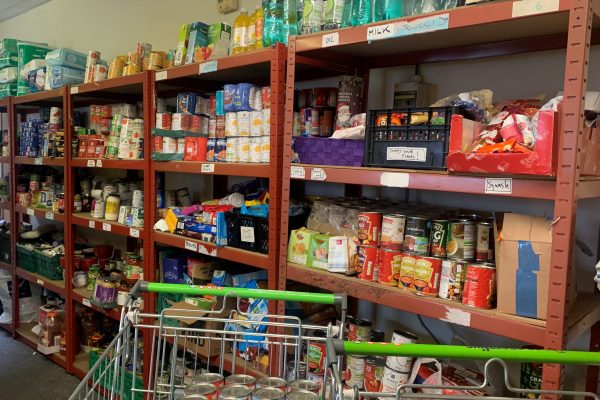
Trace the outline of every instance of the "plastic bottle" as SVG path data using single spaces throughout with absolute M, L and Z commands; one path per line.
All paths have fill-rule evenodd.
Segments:
M 399 18 L 402 16 L 403 4 L 403 0 L 374 0 L 374 10 L 373 21 L 381 21 Z
M 284 42 L 287 46 L 289 36 L 295 36 L 299 34 L 297 12 L 297 5 L 296 0 L 284 0 L 284 11 L 283 9 L 284 17 Z
M 344 9 L 345 0 L 326 0 L 324 9 L 324 13 L 323 26 L 324 30 L 331 30 L 340 28 L 342 25 L 342 17 Z
M 248 43 L 247 45 L 248 36 L 247 32 L 249 28 L 251 20 L 245 8 L 240 8 L 240 15 L 235 19 L 234 24 L 233 54 L 240 54 L 246 52 L 248 49 Z
M 353 4 L 353 0 L 344 0 L 343 10 L 342 17 L 342 27 L 348 27 L 352 26 L 352 18 Z
M 263 43 L 264 47 L 269 47 L 278 42 L 284 43 L 284 32 L 283 25 L 284 27 L 283 8 L 283 0 L 265 0 L 263 8 L 264 18 Z
M 316 33 L 321 31 L 322 18 L 323 12 L 323 0 L 304 0 L 304 10 L 303 15 L 302 30 L 302 34 L 307 34 Z
M 253 18 L 255 22 L 255 49 L 259 49 L 263 48 L 263 41 L 264 19 L 264 15 L 263 10 L 261 6 L 257 6 L 253 15 Z
M 372 5 L 373 5 L 371 0 L 353 0 L 352 21 L 352 26 L 358 26 L 370 23 L 372 22 Z
M 246 31 L 246 44 L 247 46 L 246 51 L 250 51 L 255 49 L 256 35 L 255 28 L 256 24 L 255 15 L 253 12 L 249 17 L 249 22 L 248 27 Z

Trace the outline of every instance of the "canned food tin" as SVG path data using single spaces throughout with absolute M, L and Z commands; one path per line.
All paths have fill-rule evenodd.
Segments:
M 365 391 L 372 392 L 379 392 L 381 389 L 381 384 L 383 379 L 385 364 L 385 357 L 377 356 L 370 356 L 365 359 L 364 378 L 364 383 L 363 383 Z
M 489 222 L 481 222 L 477 224 L 476 231 L 477 229 L 475 256 L 476 261 L 489 262 L 494 260 L 494 251 L 495 243 L 493 223 Z
M 363 212 L 358 215 L 358 237 L 359 243 L 367 245 L 379 245 L 380 237 L 382 222 L 382 214 L 378 212 Z
M 96 200 L 93 202 L 92 217 L 93 218 L 104 218 L 105 212 L 105 207 L 106 203 L 104 201 L 100 200 Z
M 396 371 L 391 368 L 387 366 L 384 369 L 384 373 L 381 387 L 381 391 L 386 393 L 393 392 L 395 393 L 400 385 L 405 384 L 409 378 L 410 372 L 404 372 Z
M 194 376 L 193 383 L 209 383 L 214 385 L 217 389 L 217 390 L 224 385 L 224 377 L 222 374 L 216 373 L 205 373 Z
M 310 341 L 307 347 L 307 359 L 306 357 L 308 372 L 315 374 L 324 374 L 326 366 L 325 364 L 326 356 L 326 345 L 324 341 L 316 341 L 312 340 L 314 341 Z M 281 387 L 281 381 L 287 385 L 286 381 L 282 379 L 277 387 Z
M 358 253 L 359 265 L 357 269 L 358 271 L 358 278 L 363 280 L 372 281 L 377 281 L 378 276 L 376 276 L 376 272 L 379 254 L 379 250 L 377 246 L 358 246 Z
M 287 389 L 287 381 L 281 378 L 275 377 L 264 377 L 257 380 L 256 385 L 257 388 L 264 387 L 273 387 L 278 388 L 284 391 Z M 310 356 L 310 348 L 309 350 L 309 358 Z M 309 369 L 310 367 L 310 361 L 309 363 Z M 323 348 L 324 350 L 324 345 Z
M 448 237 L 448 220 L 435 220 L 432 222 L 431 237 L 431 255 L 438 257 L 446 257 L 447 253 L 446 249 Z
M 416 260 L 414 272 L 414 287 L 417 294 L 432 297 L 437 297 L 439 290 L 439 282 L 441 270 L 442 259 L 437 257 L 433 257 L 419 256 Z
M 401 250 L 404 239 L 406 216 L 398 214 L 390 214 L 382 216 L 381 241 L 381 246 L 390 249 Z
M 475 223 L 470 220 L 464 219 L 459 220 L 453 220 L 449 222 L 449 236 L 447 246 L 447 253 L 449 258 L 465 260 L 473 260 L 475 255 L 475 242 L 476 228 Z
M 360 391 L 364 388 L 364 380 L 365 358 L 364 356 L 348 355 L 347 359 L 345 375 L 345 381 L 347 386 L 352 387 L 357 386 Z
M 372 323 L 368 320 L 359 318 L 348 318 L 348 340 L 352 341 L 367 342 L 370 337 Z
M 466 270 L 465 282 L 464 286 L 462 303 L 468 306 L 479 308 L 488 309 L 494 308 L 495 304 L 496 280 L 496 268 L 495 264 L 485 263 L 479 264 L 468 264 Z
M 399 371 L 409 373 L 412 367 L 412 357 L 397 357 L 391 356 L 386 358 L 386 367 L 387 367 L 395 371 Z M 398 330 L 394 330 L 391 340 L 391 343 L 398 345 L 412 343 L 417 343 L 418 339 L 415 335 L 409 332 Z
M 280 389 L 272 387 L 261 387 L 254 390 L 252 394 L 252 400 L 277 400 L 285 398 L 285 392 Z
M 256 379 L 253 377 L 249 375 L 241 374 L 234 374 L 225 378 L 225 385 L 242 385 L 253 389 L 254 388 L 256 383 Z
M 188 394 L 190 395 L 185 395 L 180 399 L 184 400 L 208 400 L 209 398 L 209 397 L 199 394 Z
M 324 375 L 322 374 L 317 374 L 309 372 L 307 374 L 307 379 L 312 382 L 313 382 L 319 386 L 319 391 L 321 390 L 324 382 Z
M 428 255 L 429 251 L 431 228 L 431 220 L 424 217 L 417 216 L 413 217 L 407 217 L 404 242 L 402 247 L 404 251 L 410 251 L 420 255 Z
M 287 362 L 287 381 L 294 381 L 298 377 L 302 376 L 306 376 L 307 370 L 307 364 L 302 361 L 296 364 L 295 359 Z M 289 387 L 291 387 L 293 382 L 291 382 Z
M 219 399 L 228 400 L 250 400 L 253 389 L 246 386 L 240 385 L 231 385 L 220 388 L 219 395 Z
M 208 400 L 216 399 L 217 390 L 216 386 L 208 383 L 194 383 L 187 385 L 184 389 L 184 393 L 187 397 L 187 395 L 201 395 L 205 396 Z
M 398 287 L 399 287 L 405 290 L 414 290 L 414 277 L 416 261 L 418 257 L 415 253 L 407 252 L 402 254 L 398 283 Z
M 462 297 L 465 276 L 466 268 L 466 261 L 446 259 L 442 261 L 442 265 L 439 288 L 439 297 L 450 300 L 461 301 Z
M 400 251 L 391 249 L 381 249 L 380 255 L 379 282 L 391 286 L 398 286 L 398 282 L 401 270 L 402 256 L 403 255 Z
M 292 391 L 309 391 L 318 394 L 320 390 L 320 385 L 312 381 L 303 379 L 298 379 L 290 382 L 288 387 Z
M 289 392 L 288 392 L 286 396 L 287 400 L 318 400 L 320 396 L 316 393 L 306 390 L 293 390 Z

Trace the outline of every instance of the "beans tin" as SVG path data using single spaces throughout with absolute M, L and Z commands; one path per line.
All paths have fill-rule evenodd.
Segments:
M 447 253 L 446 249 L 448 237 L 448 220 L 432 220 L 431 239 L 431 255 L 438 257 L 446 257 Z
M 320 385 L 312 381 L 307 380 L 303 379 L 299 379 L 289 382 L 288 388 L 292 391 L 309 391 L 318 394 L 320 390 Z
M 363 212 L 358 215 L 358 239 L 361 244 L 370 245 L 378 245 L 380 241 L 380 236 L 382 224 L 382 214 L 378 212 Z
M 407 372 L 408 373 L 410 372 L 412 365 L 413 357 L 405 357 L 389 356 L 386 360 L 386 367 L 387 367 L 395 371 Z M 394 330 L 391 340 L 391 343 L 398 345 L 410 343 L 417 343 L 418 339 L 414 334 L 407 332 L 399 330 Z
M 284 379 L 276 377 L 264 377 L 258 380 L 257 380 L 256 384 L 257 388 L 262 387 L 273 387 L 278 388 L 284 391 L 287 389 L 287 381 Z M 309 351 L 310 353 L 310 348 Z M 310 369 L 310 364 L 309 367 Z
M 325 341 L 312 340 L 308 343 L 307 350 L 307 359 L 306 357 L 308 372 L 316 374 L 324 374 L 326 367 L 325 363 L 326 359 L 326 346 Z M 272 384 L 277 384 L 276 387 L 280 387 L 283 382 L 287 387 L 287 383 L 284 379 L 280 381 L 269 381 L 265 383 L 270 383 L 269 387 L 270 386 L 276 386 Z M 258 380 L 257 385 L 263 386 L 261 380 Z M 320 336 L 326 336 L 324 335 L 317 335 Z
M 431 257 L 419 256 L 416 260 L 414 271 L 414 280 L 413 284 L 417 294 L 426 296 L 437 297 L 439 290 L 439 282 L 441 270 L 442 259 L 438 257 Z
M 316 400 L 320 399 L 318 394 L 311 391 L 305 390 L 293 390 L 289 392 L 288 392 L 286 396 L 286 400 Z
M 364 378 L 364 383 L 363 383 L 365 391 L 372 392 L 379 392 L 381 389 L 381 384 L 383 379 L 385 364 L 385 357 L 377 356 L 370 356 L 365 359 Z
M 410 371 L 406 372 L 396 371 L 391 368 L 387 366 L 384 369 L 384 373 L 381 387 L 381 391 L 385 393 L 396 392 L 399 386 L 407 382 L 410 375 Z
M 476 232 L 477 230 L 476 242 L 475 257 L 476 261 L 489 262 L 494 261 L 494 246 L 495 248 L 494 228 L 492 222 L 487 222 L 477 222 Z
M 419 216 L 412 217 L 407 217 L 406 221 L 405 236 L 402 248 L 405 251 L 410 251 L 420 255 L 428 255 L 429 253 L 431 229 L 431 220 L 427 218 Z
M 414 290 L 414 277 L 415 267 L 418 256 L 414 253 L 406 252 L 402 254 L 398 284 L 401 289 L 410 290 Z
M 363 390 L 364 386 L 365 356 L 349 355 L 348 354 L 347 359 L 345 375 L 345 382 L 347 386 L 351 387 L 358 386 L 359 390 Z
M 372 324 L 370 320 L 358 318 L 348 318 L 348 340 L 353 341 L 366 342 L 369 340 L 371 333 L 371 328 Z
M 390 249 L 401 250 L 404 239 L 406 219 L 406 216 L 399 214 L 390 214 L 382 216 L 381 241 L 381 246 Z
M 451 300 L 461 301 L 462 297 L 466 268 L 466 261 L 446 259 L 442 261 L 442 264 L 439 287 L 439 297 Z
M 449 236 L 447 246 L 447 253 L 449 258 L 465 260 L 473 260 L 475 256 L 475 246 L 476 226 L 474 222 L 467 219 L 462 219 L 458 220 L 453 220 L 449 222 Z
M 252 396 L 252 400 L 277 400 L 285 398 L 285 392 L 280 389 L 272 387 L 261 387 L 253 391 Z
M 403 253 L 397 250 L 389 249 L 381 249 L 380 253 L 379 282 L 391 286 L 398 286 L 398 282 L 401 270 L 401 266 Z
M 489 309 L 494 308 L 495 304 L 496 280 L 496 268 L 495 264 L 487 263 L 474 264 L 467 264 L 463 294 L 462 303 L 469 306 L 478 308 Z
M 363 280 L 372 281 L 377 281 L 376 271 L 379 257 L 379 248 L 376 246 L 365 246 L 358 246 L 358 253 L 359 265 L 357 269 L 358 271 L 358 278 Z
M 225 378 L 225 385 L 242 385 L 253 389 L 254 388 L 256 383 L 256 379 L 253 377 L 249 375 L 241 374 L 235 374 L 229 376 Z
M 247 400 L 251 399 L 251 396 L 253 389 L 247 387 L 242 385 L 230 385 L 220 389 L 219 399 L 226 400 Z

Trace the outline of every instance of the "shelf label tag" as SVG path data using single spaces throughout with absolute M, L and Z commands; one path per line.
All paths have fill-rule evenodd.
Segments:
M 544 13 L 554 12 L 559 10 L 560 0 L 523 0 L 519 1 L 515 1 L 513 4 L 512 13 L 512 17 L 520 17 Z
M 43 158 L 41 157 L 36 157 L 34 160 L 34 165 L 43 165 Z
M 94 165 L 98 168 L 102 168 L 103 164 L 102 165 L 102 160 L 98 159 L 96 162 L 96 165 Z
M 91 221 L 91 219 L 88 224 L 88 227 L 94 229 L 95 229 L 95 221 Z
M 240 240 L 244 242 L 251 243 L 255 243 L 254 227 L 240 226 Z
M 130 228 L 129 236 L 136 238 L 139 238 L 140 234 L 139 230 L 134 228 Z
M 70 88 L 70 93 L 73 94 L 78 94 L 78 88 L 79 90 L 78 86 L 74 86 Z
M 87 160 L 87 167 L 93 167 L 91 168 L 95 167 L 95 163 L 94 160 Z
M 446 307 L 445 315 L 440 320 L 451 323 L 468 327 L 470 327 L 471 312 L 465 311 L 458 308 L 452 307 Z
M 339 34 L 338 32 L 334 32 L 329 34 L 323 35 L 322 40 L 322 47 L 338 46 L 339 42 Z
M 291 178 L 300 179 L 305 179 L 305 168 L 303 167 L 295 166 L 291 166 L 290 175 Z
M 33 216 L 34 214 L 34 209 L 32 208 L 27 208 L 26 212 L 27 214 L 28 215 Z
M 367 30 L 367 41 L 371 41 L 387 39 L 394 37 L 395 31 L 395 23 L 390 23 L 386 24 L 369 27 Z
M 90 308 L 92 307 L 92 305 L 89 299 L 84 298 L 82 301 L 83 305 Z
M 44 286 L 45 285 L 45 281 L 43 280 L 38 278 L 36 281 L 37 284 L 41 286 Z
M 311 175 L 311 180 L 316 181 L 326 181 L 327 177 L 327 175 L 324 169 L 320 168 L 312 168 Z
M 45 218 L 49 220 L 54 220 L 54 213 L 52 212 L 46 212 L 45 214 Z
M 506 195 L 512 194 L 512 178 L 485 178 L 485 193 L 488 194 L 508 194 Z
M 448 29 L 449 25 L 449 13 L 420 18 L 409 21 L 404 21 L 396 23 L 394 36 L 399 37 L 435 31 Z
M 380 177 L 380 186 L 403 188 L 409 188 L 410 174 L 408 173 L 393 173 L 383 172 Z
M 426 162 L 427 158 L 427 148 L 403 147 L 387 147 L 387 160 L 389 161 L 393 160 L 397 161 L 422 162 Z
M 188 250 L 196 252 L 198 251 L 198 244 L 195 242 L 190 241 L 186 240 L 185 243 L 185 249 Z
M 199 74 L 201 74 L 213 72 L 217 71 L 218 67 L 217 60 L 214 60 L 206 62 L 200 64 L 199 67 Z
M 111 224 L 107 223 L 103 223 L 102 226 L 102 230 L 105 231 L 110 232 L 112 227 L 111 228 Z
M 168 78 L 168 71 L 166 70 L 162 70 L 164 71 L 157 71 L 155 75 L 155 80 L 158 81 L 164 80 Z
M 201 167 L 201 172 L 204 173 L 214 173 L 215 167 L 215 165 L 211 163 L 212 164 L 202 164 Z
M 205 245 L 201 244 L 199 244 L 198 247 L 198 253 L 203 254 L 214 257 L 218 257 L 217 250 L 217 248 L 215 247 L 211 247 L 209 251 Z

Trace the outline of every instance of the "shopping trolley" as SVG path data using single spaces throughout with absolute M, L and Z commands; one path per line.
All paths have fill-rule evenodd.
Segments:
M 138 282 L 131 291 L 127 305 L 122 309 L 118 333 L 88 372 L 69 399 L 141 400 L 147 399 L 175 400 L 182 394 L 185 387 L 196 375 L 208 370 L 222 374 L 225 370 L 241 374 L 257 373 L 258 359 L 240 356 L 240 350 L 257 349 L 268 350 L 271 362 L 275 361 L 274 375 L 291 380 L 296 379 L 306 379 L 306 372 L 301 367 L 301 359 L 308 359 L 308 349 L 319 342 L 325 354 L 326 338 L 341 337 L 346 311 L 346 295 L 251 289 L 227 288 L 212 288 L 202 286 Z M 243 312 L 242 302 L 246 299 L 257 300 L 290 301 L 329 305 L 341 308 L 341 319 L 337 325 L 329 324 L 325 326 L 303 324 L 299 317 L 269 314 L 265 311 L 258 313 Z M 185 295 L 212 296 L 222 299 L 219 310 L 195 311 L 186 307 L 166 309 L 159 313 L 143 313 L 133 305 L 142 292 L 163 293 Z M 144 335 L 150 335 L 152 345 L 150 349 L 150 365 L 143 365 L 140 344 Z M 329 360 L 325 357 L 323 381 L 329 381 Z M 149 372 L 147 383 L 142 382 L 141 371 L 147 367 Z M 327 385 L 322 384 L 323 396 Z
M 534 349 L 512 349 L 443 345 L 417 344 L 367 343 L 346 341 L 334 338 L 327 338 L 327 349 L 329 356 L 329 368 L 335 400 L 356 400 L 360 398 L 423 399 L 484 400 L 514 400 L 530 394 L 537 398 L 541 395 L 551 395 L 558 396 L 562 399 L 589 399 L 600 400 L 600 395 L 596 393 L 573 391 L 535 390 L 515 388 L 510 384 L 507 362 L 529 362 L 588 365 L 600 365 L 600 352 L 538 350 Z M 398 386 L 396 392 L 371 392 L 359 390 L 357 386 L 345 389 L 338 363 L 342 355 L 371 356 L 426 357 L 457 360 L 455 359 L 485 360 L 484 373 L 484 382 L 478 386 L 456 386 L 406 383 Z M 504 384 L 508 391 L 519 397 L 502 397 L 444 394 L 443 391 L 486 391 L 490 380 L 491 367 L 496 363 L 502 367 Z M 423 390 L 427 393 L 414 393 L 413 389 Z

